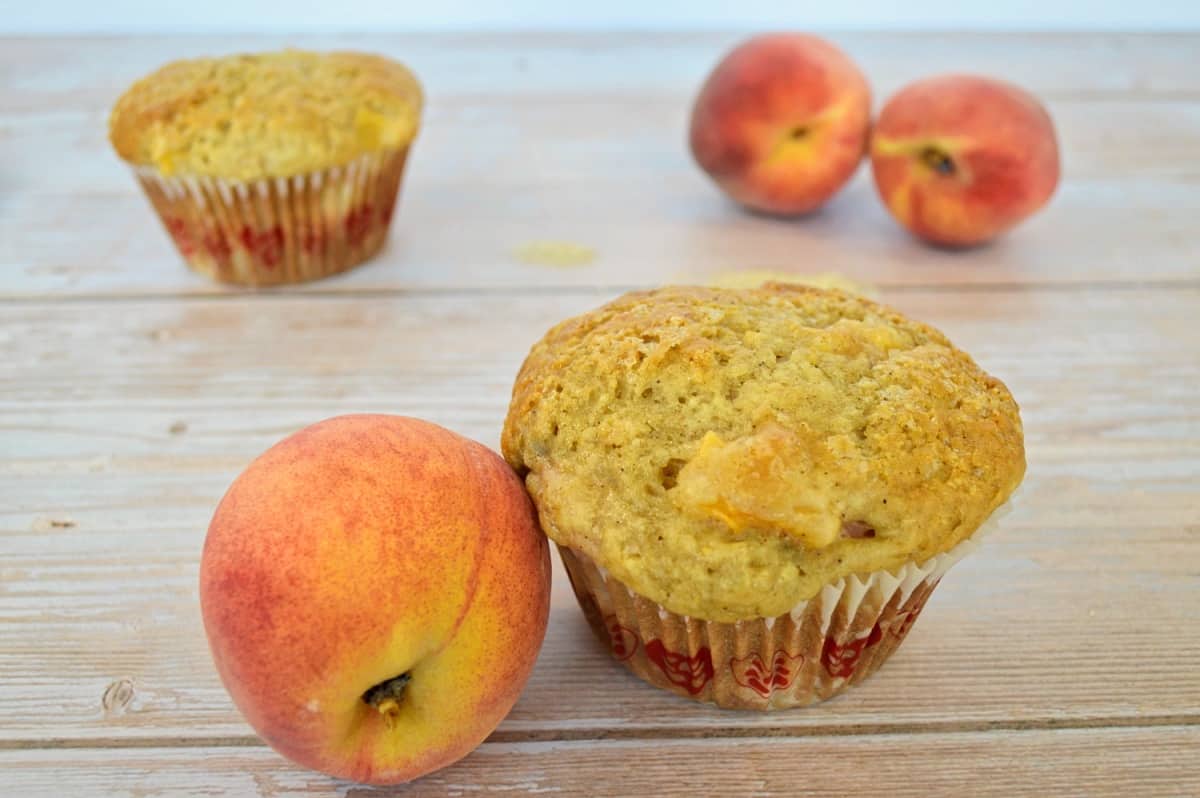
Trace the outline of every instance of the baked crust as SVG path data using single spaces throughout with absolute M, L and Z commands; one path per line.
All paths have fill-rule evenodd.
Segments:
M 924 561 L 970 536 L 1019 485 L 1026 467 L 1018 406 L 1003 383 L 987 374 L 936 330 L 859 296 L 795 285 L 770 283 L 748 290 L 676 287 L 630 294 L 555 327 L 532 349 L 517 378 L 502 438 L 503 455 L 524 475 L 548 536 L 589 556 L 632 589 L 681 615 L 723 621 L 781 615 L 842 577 Z

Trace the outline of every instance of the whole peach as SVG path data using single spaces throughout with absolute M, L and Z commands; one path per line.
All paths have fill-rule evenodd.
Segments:
M 814 210 L 831 198 L 855 173 L 867 145 L 870 122 L 870 86 L 853 62 L 836 46 L 815 36 L 796 33 L 775 33 L 756 36 L 735 47 L 711 72 L 694 103 L 690 126 L 690 147 L 695 160 L 730 197 L 749 208 L 779 215 L 800 215 Z
M 485 447 L 426 421 L 385 415 L 351 415 L 325 420 L 284 439 L 251 463 L 229 488 L 211 521 L 200 567 L 200 598 L 204 624 L 217 670 L 236 705 L 266 742 L 296 763 L 339 777 L 379 784 L 403 782 L 449 764 L 471 751 L 497 726 L 515 702 L 534 665 L 546 628 L 550 581 L 548 547 L 521 481 L 501 458 Z
M 887 208 L 902 225 L 922 239 L 945 246 L 969 246 L 994 238 L 1040 209 L 1054 193 L 1060 174 L 1058 145 L 1052 119 L 1038 100 L 1016 85 L 984 77 L 961 75 L 945 75 L 914 82 L 894 95 L 882 109 L 871 138 L 871 160 L 875 184 Z

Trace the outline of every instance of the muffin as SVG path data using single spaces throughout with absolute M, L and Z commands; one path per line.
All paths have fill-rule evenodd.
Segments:
M 193 269 L 223 282 L 258 285 L 302 282 L 341 272 L 372 257 L 385 243 L 406 159 L 419 125 L 423 94 L 413 74 L 402 65 L 380 56 L 348 52 L 319 53 L 290 50 L 282 52 L 177 61 L 134 83 L 116 102 L 109 120 L 109 138 L 119 156 L 129 164 L 183 257 Z
M 976 544 L 982 529 L 1020 483 L 1025 466 L 1019 410 L 1008 390 L 937 331 L 862 297 L 792 284 L 769 283 L 753 290 L 676 287 L 630 294 L 555 327 L 532 349 L 517 378 L 501 441 L 504 456 L 524 477 L 547 535 L 556 542 L 584 615 L 618 660 L 651 684 L 724 707 L 766 709 L 800 706 L 830 697 L 874 673 L 906 635 L 944 572 Z

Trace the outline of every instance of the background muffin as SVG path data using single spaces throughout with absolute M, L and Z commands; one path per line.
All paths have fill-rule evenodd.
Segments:
M 554 328 L 534 347 L 518 377 L 502 441 L 505 457 L 525 475 L 547 534 L 557 542 L 588 618 L 634 671 L 653 683 L 728 706 L 780 707 L 824 698 L 872 672 L 903 637 L 938 577 L 967 547 L 962 545 L 1013 492 L 1025 471 L 1018 407 L 1003 384 L 983 372 L 938 332 L 863 298 L 793 285 L 770 284 L 751 291 L 677 287 L 632 294 Z
M 418 129 L 423 97 L 418 82 L 404 66 L 381 56 L 347 52 L 321 53 L 293 51 L 176 61 L 134 84 L 114 105 L 109 124 L 110 139 L 118 154 L 130 164 L 182 255 L 194 269 L 222 281 L 257 285 L 305 281 L 342 271 L 370 257 L 384 244 L 409 149 Z

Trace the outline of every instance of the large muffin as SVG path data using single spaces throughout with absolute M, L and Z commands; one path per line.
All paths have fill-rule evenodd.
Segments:
M 1023 438 L 1017 406 L 1007 389 L 937 331 L 878 304 L 840 292 L 780 284 L 745 290 L 676 287 L 631 294 L 553 328 L 533 349 L 518 376 L 502 440 L 505 457 L 524 475 L 547 534 L 558 544 L 588 617 L 621 656 L 637 646 L 652 682 L 731 706 L 787 706 L 822 698 L 869 671 L 865 664 L 848 672 L 838 647 L 882 648 L 884 626 L 903 637 L 932 586 L 968 540 L 1017 487 L 1024 473 Z M 769 671 L 782 660 L 790 692 L 721 682 L 721 658 L 728 655 L 731 670 L 756 646 L 759 670 Z M 804 689 L 796 672 L 821 666 Z M 675 635 L 676 651 L 662 641 Z M 623 657 L 637 671 L 638 657 Z
M 184 257 L 195 269 L 228 283 L 267 284 L 313 279 L 351 267 L 374 254 L 383 245 L 409 148 L 419 127 L 423 93 L 411 72 L 399 63 L 377 55 L 349 52 L 320 53 L 290 50 L 280 52 L 176 61 L 139 80 L 117 100 L 110 117 L 109 135 L 116 152 L 131 165 Z

